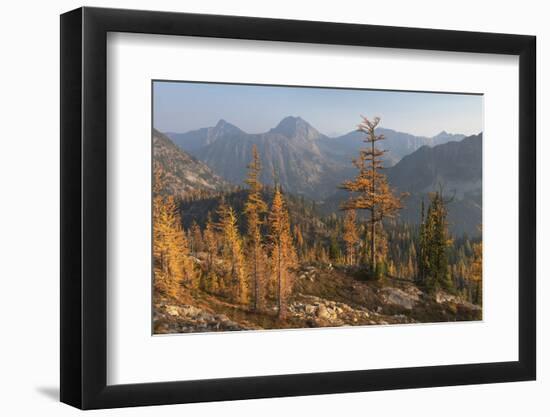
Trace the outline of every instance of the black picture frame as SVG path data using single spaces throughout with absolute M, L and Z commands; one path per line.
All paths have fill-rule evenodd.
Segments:
M 61 15 L 61 360 L 61 401 L 82 409 L 90 409 L 290 396 L 534 380 L 536 376 L 536 59 L 536 38 L 532 36 L 273 19 L 96 8 L 83 7 Z M 519 361 L 505 362 L 265 376 L 107 386 L 107 180 L 106 41 L 108 32 L 121 32 L 344 45 L 516 55 L 519 59 L 519 294 Z

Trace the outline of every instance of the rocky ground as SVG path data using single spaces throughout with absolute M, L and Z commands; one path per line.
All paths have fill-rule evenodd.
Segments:
M 200 332 L 246 330 L 261 329 L 260 327 L 247 323 L 238 323 L 229 319 L 225 314 L 217 314 L 209 312 L 204 309 L 185 304 L 180 306 L 161 302 L 155 305 L 154 321 L 155 325 L 155 333 L 177 333 Z
M 382 325 L 477 320 L 481 319 L 481 308 L 450 294 L 439 292 L 434 295 L 429 295 L 423 292 L 410 281 L 387 279 L 382 283 L 360 281 L 354 276 L 355 271 L 340 268 L 308 266 L 298 270 L 294 294 L 289 301 L 287 318 L 283 321 L 277 319 L 276 309 L 273 307 L 262 313 L 254 313 L 242 306 L 236 306 L 199 291 L 179 297 L 177 303 L 175 298 L 161 297 L 154 301 L 154 330 L 155 334 L 172 333 L 205 332 L 286 328 L 331 327 L 361 325 Z

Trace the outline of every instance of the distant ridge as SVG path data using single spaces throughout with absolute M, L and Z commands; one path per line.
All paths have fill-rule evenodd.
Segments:
M 358 150 L 363 144 L 362 139 L 364 135 L 355 130 L 343 135 L 333 137 L 329 137 L 321 133 L 301 117 L 297 116 L 286 116 L 277 125 L 266 132 L 254 136 L 261 136 L 269 134 L 278 134 L 291 139 L 317 141 L 316 146 L 328 161 L 339 164 L 350 162 L 357 154 Z M 452 141 L 461 141 L 466 135 L 449 133 L 444 130 L 432 137 L 418 136 L 386 128 L 377 128 L 378 133 L 386 135 L 385 148 L 389 151 L 386 155 L 386 166 L 393 166 L 403 157 L 413 152 L 423 146 L 434 146 Z M 182 149 L 188 152 L 200 154 L 201 149 L 212 144 L 218 140 L 232 138 L 239 140 L 252 135 L 221 118 L 215 126 L 203 128 L 183 133 L 166 132 L 167 136 Z
M 164 188 L 167 193 L 181 198 L 192 192 L 200 190 L 207 191 L 218 191 L 230 188 L 230 184 L 226 181 L 212 172 L 208 166 L 182 150 L 173 143 L 167 136 L 156 130 L 153 130 L 153 155 L 155 164 L 159 164 L 163 171 L 164 175 Z

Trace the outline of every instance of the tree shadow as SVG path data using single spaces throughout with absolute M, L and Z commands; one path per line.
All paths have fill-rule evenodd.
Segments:
M 60 396 L 60 392 L 59 387 L 55 386 L 47 386 L 45 387 L 37 387 L 36 390 L 37 392 L 50 399 L 50 400 L 59 401 Z

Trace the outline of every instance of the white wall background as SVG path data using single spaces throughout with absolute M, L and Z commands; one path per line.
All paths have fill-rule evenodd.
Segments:
M 58 391 L 59 227 L 59 14 L 82 5 L 78 1 L 60 0 L 54 3 L 34 1 L 7 2 L 3 4 L 0 22 L 1 61 L 0 116 L 2 123 L 2 146 L 0 154 L 0 187 L 3 197 L 0 206 L 0 260 L 2 267 L 0 283 L 0 315 L 2 338 L 0 345 L 0 409 L 3 415 L 75 415 L 78 411 L 57 402 Z M 318 20 L 449 29 L 533 34 L 538 36 L 538 92 L 539 232 L 538 338 L 539 360 L 537 382 L 291 398 L 100 411 L 93 415 L 161 416 L 186 414 L 196 416 L 249 416 L 368 414 L 437 416 L 516 415 L 542 416 L 549 414 L 550 366 L 549 360 L 550 328 L 546 322 L 550 315 L 550 304 L 543 301 L 550 292 L 550 264 L 542 259 L 550 248 L 550 221 L 539 213 L 550 210 L 550 191 L 542 189 L 550 177 L 550 166 L 541 163 L 550 156 L 550 146 L 541 140 L 550 134 L 550 123 L 542 119 L 548 106 L 550 84 L 543 74 L 550 73 L 550 28 L 545 17 L 544 2 L 528 0 L 483 2 L 468 0 L 454 2 L 428 1 L 394 1 L 342 0 L 335 2 L 284 0 L 261 2 L 252 0 L 150 1 L 139 0 L 111 1 L 88 0 L 85 5 Z

